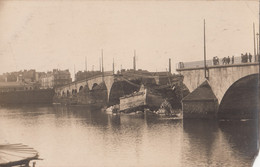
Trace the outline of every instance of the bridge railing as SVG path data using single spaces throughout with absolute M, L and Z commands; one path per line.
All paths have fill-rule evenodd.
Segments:
M 229 59 L 226 57 L 218 58 L 218 62 L 217 59 L 211 59 L 206 61 L 206 65 L 209 66 L 227 65 L 238 64 L 245 63 L 256 62 L 258 61 L 256 57 L 254 56 L 252 56 L 251 62 L 250 59 L 243 56 L 243 59 L 241 55 L 240 57 L 236 56 L 238 57 L 234 57 L 234 61 L 232 61 L 232 57 L 228 57 L 230 58 L 229 62 L 227 59 Z M 180 62 L 176 64 L 176 69 L 193 68 L 197 68 L 204 67 L 204 62 L 202 59 L 202 61 L 184 62 Z

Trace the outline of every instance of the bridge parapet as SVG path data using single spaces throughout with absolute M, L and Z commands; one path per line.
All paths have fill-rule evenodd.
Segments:
M 247 58 L 238 57 L 234 57 L 234 61 L 232 61 L 232 57 L 231 56 L 228 64 L 227 59 L 227 57 L 222 57 L 224 58 L 218 58 L 218 62 L 216 59 L 211 59 L 206 61 L 206 66 L 210 68 L 210 67 L 215 66 L 213 67 L 222 66 L 226 66 L 239 64 L 258 63 L 258 61 L 257 57 L 251 59 L 251 61 Z M 198 68 L 204 68 L 204 62 L 203 60 L 201 61 L 183 62 L 178 62 L 180 63 L 176 64 L 176 70 L 178 71 L 183 69 Z
M 249 66 L 257 66 L 260 64 L 257 62 L 249 62 L 247 63 L 241 63 L 231 64 L 221 65 L 223 64 L 219 65 L 207 65 L 206 67 L 207 69 L 220 68 L 236 67 Z M 203 66 L 195 66 L 197 67 L 193 67 L 179 68 L 175 70 L 179 72 L 183 71 L 198 70 L 204 69 L 203 70 L 206 68 Z

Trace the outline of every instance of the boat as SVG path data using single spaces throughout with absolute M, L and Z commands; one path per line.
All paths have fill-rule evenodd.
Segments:
M 6 83 L 0 83 L 0 105 L 17 104 L 52 104 L 54 95 L 55 93 L 54 89 L 40 89 L 34 85 L 21 83 L 17 82 L 13 83 L 4 82 Z
M 121 97 L 120 98 L 119 111 L 129 113 L 127 112 L 143 111 L 145 107 L 146 108 L 159 108 L 163 100 L 162 96 L 153 92 L 150 90 L 144 87 L 144 85 L 141 85 L 140 90 L 131 94 Z
M 19 144 L 0 144 L 0 166 L 3 167 L 22 166 L 27 166 L 29 167 L 29 162 L 35 160 L 40 160 L 42 159 L 39 159 L 39 156 L 37 151 L 30 147 L 29 146 L 18 143 Z M 35 161 L 33 163 L 33 165 L 34 167 L 36 162 Z

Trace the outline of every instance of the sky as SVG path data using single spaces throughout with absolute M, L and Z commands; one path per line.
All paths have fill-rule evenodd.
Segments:
M 113 58 L 114 58 L 116 70 L 119 70 L 121 65 L 124 69 L 129 69 L 133 67 L 133 60 L 134 50 L 136 50 L 137 62 L 137 68 L 152 71 L 165 71 L 168 66 L 168 59 L 171 58 L 173 72 L 178 62 L 198 61 L 203 59 L 203 18 L 206 22 L 206 41 L 207 59 L 211 59 L 215 56 L 221 57 L 234 55 L 238 56 L 242 53 L 249 52 L 253 53 L 254 46 L 253 39 L 253 21 L 256 25 L 256 30 L 258 33 L 258 14 L 259 4 L 258 0 L 246 1 L 152 1 L 147 0 L 143 1 L 81 1 L 58 0 L 34 1 L 30 0 L 14 1 L 0 0 L 0 73 L 15 71 L 26 69 L 36 69 L 36 71 L 47 71 L 57 68 L 62 70 L 69 69 L 72 74 L 76 71 L 85 69 L 85 57 L 87 60 L 87 70 L 98 70 L 101 51 L 103 48 L 104 64 L 105 71 L 111 71 Z

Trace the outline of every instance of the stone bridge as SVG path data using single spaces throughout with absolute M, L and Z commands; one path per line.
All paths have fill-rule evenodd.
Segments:
M 98 75 L 88 78 L 84 80 L 73 82 L 69 84 L 59 87 L 55 88 L 55 92 L 58 96 L 62 96 L 75 93 L 80 92 L 82 89 L 87 87 L 87 89 L 91 90 L 97 85 L 103 84 L 106 86 L 107 92 L 107 98 L 109 101 L 110 91 L 111 90 L 113 83 L 114 85 L 115 78 L 112 72 L 107 72 L 103 74 L 105 75 Z
M 94 87 L 98 85 L 102 87 L 106 92 L 107 90 L 107 102 L 116 101 L 118 102 L 119 98 L 120 97 L 133 92 L 139 90 L 141 82 L 142 83 L 146 84 L 144 83 L 150 82 L 148 83 L 162 84 L 162 85 L 167 83 L 169 79 L 168 73 L 163 75 L 158 73 L 157 74 L 149 73 L 144 74 L 143 75 L 141 71 L 125 71 L 127 72 L 122 72 L 119 74 L 113 74 L 113 72 L 104 72 L 104 74 L 98 75 L 79 81 L 73 82 L 69 84 L 59 87 L 55 87 L 55 92 L 57 97 L 69 97 L 70 95 L 74 95 L 76 94 L 85 88 L 88 90 L 93 90 Z M 134 82 L 140 82 L 138 83 L 132 83 Z M 97 95 L 95 96 L 99 96 L 101 95 Z
M 259 72 L 259 62 L 251 62 L 249 63 L 230 64 L 222 65 L 215 65 L 207 66 L 206 70 L 206 74 L 207 78 L 205 78 L 205 67 L 182 68 L 176 69 L 180 74 L 184 76 L 183 82 L 189 90 L 191 92 L 195 91 L 202 83 L 206 81 L 211 88 L 217 100 L 215 109 L 210 109 L 216 111 L 209 111 L 211 112 L 215 112 L 216 116 L 222 117 L 229 118 L 240 113 L 247 115 L 245 110 L 253 110 L 252 106 L 259 106 L 259 92 L 258 88 Z M 238 111 L 237 113 L 233 113 L 234 109 Z M 200 108 L 193 112 L 199 112 Z M 202 92 L 197 94 L 198 96 L 204 92 Z

